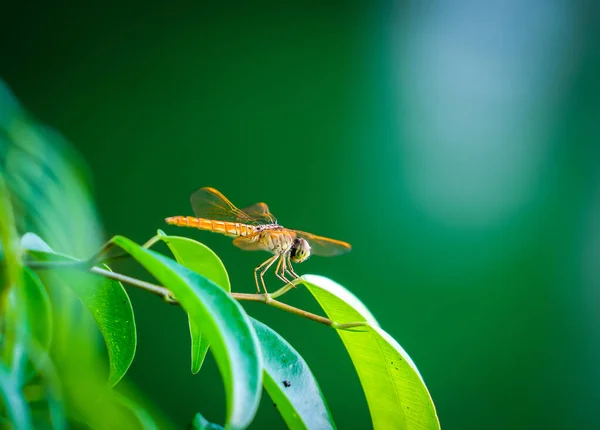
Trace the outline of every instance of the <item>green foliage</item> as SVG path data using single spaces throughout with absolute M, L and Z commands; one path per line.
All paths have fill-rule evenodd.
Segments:
M 290 428 L 333 428 L 334 425 L 324 398 L 307 364 L 292 346 L 273 330 L 253 318 L 252 324 L 260 341 L 263 359 L 263 385 L 282 415 L 284 420 Z M 213 281 L 225 290 L 230 291 L 229 277 L 221 261 L 212 250 L 198 242 L 184 237 L 168 236 L 159 230 L 158 237 L 167 244 L 178 262 Z M 198 351 L 205 354 L 208 344 L 198 331 L 192 329 L 193 320 L 189 319 L 192 338 L 192 372 L 202 364 L 197 361 Z
M 0 230 L 1 256 L 0 313 L 1 317 L 0 372 L 1 418 L 15 428 L 64 428 L 68 426 L 99 428 L 168 428 L 172 425 L 140 394 L 129 388 L 126 375 L 136 351 L 136 329 L 132 304 L 122 283 L 159 295 L 168 303 L 177 304 L 188 316 L 191 338 L 192 374 L 200 370 L 209 346 L 221 373 L 226 394 L 227 413 L 223 420 L 224 428 L 241 429 L 251 425 L 260 402 L 263 386 L 289 428 L 335 428 L 334 420 L 318 384 L 307 363 L 293 347 L 273 329 L 249 317 L 238 301 L 247 300 L 260 301 L 308 319 L 290 315 L 290 320 L 309 327 L 316 321 L 337 330 L 354 364 L 365 393 L 375 428 L 420 429 L 440 429 L 432 400 L 414 363 L 394 339 L 381 329 L 367 308 L 346 289 L 326 278 L 309 274 L 294 283 L 306 285 L 330 319 L 258 295 L 232 293 L 229 277 L 223 263 L 210 248 L 191 239 L 167 235 L 161 231 L 144 247 L 123 236 L 115 236 L 101 249 L 96 240 L 100 227 L 76 156 L 23 114 L 16 103 L 0 114 Z M 158 284 L 150 283 L 123 273 L 113 272 L 107 264 L 124 256 L 111 257 L 112 249 L 117 249 L 146 269 Z M 198 413 L 191 424 L 198 429 L 223 428 L 207 421 Z M 175 260 L 148 248 L 160 241 L 166 243 Z
M 77 270 L 33 270 L 32 264 L 69 264 L 77 258 L 92 255 L 100 246 L 100 228 L 96 211 L 85 181 L 85 169 L 76 155 L 59 136 L 28 117 L 0 80 L 0 289 L 0 383 L 3 397 L 0 413 L 3 428 L 64 428 L 84 424 L 93 428 L 140 428 L 140 420 L 119 400 L 117 391 L 110 389 L 109 380 L 114 383 L 125 373 L 133 355 L 131 338 L 135 341 L 135 327 L 131 324 L 128 336 L 122 336 L 123 320 L 111 326 L 110 312 L 121 309 L 123 302 L 130 307 L 128 296 L 120 286 L 120 294 L 106 291 L 106 279 Z M 53 251 L 38 236 L 23 234 L 32 230 L 58 251 L 66 254 L 47 262 L 34 262 L 27 248 L 49 254 Z M 98 342 L 102 329 L 106 334 L 112 369 L 109 375 L 103 346 Z M 134 403 L 150 411 L 148 401 L 137 395 Z M 169 428 L 160 414 L 152 412 L 162 428 Z M 81 303 L 85 297 L 89 310 Z M 133 325 L 133 313 L 128 318 Z M 128 386 L 122 382 L 119 388 Z M 75 290 L 83 297 L 77 297 Z
M 365 306 L 350 292 L 338 284 L 322 276 L 306 275 L 304 283 L 330 318 L 338 322 L 364 321 L 368 324 L 357 331 L 337 330 L 355 366 L 365 393 L 375 428 L 436 429 L 440 427 L 433 402 L 422 378 L 412 360 L 397 342 L 378 325 L 375 319 Z
M 6 420 L 14 427 L 20 429 L 27 429 L 32 427 L 32 419 L 31 412 L 23 393 L 20 389 L 18 382 L 11 374 L 10 370 L 4 366 L 0 366 L 0 394 L 3 399 L 5 408 L 7 412 Z
M 34 370 L 27 364 L 26 349 L 19 346 L 28 343 L 44 352 L 49 349 L 53 330 L 50 300 L 43 285 L 35 273 L 26 267 L 23 272 L 22 294 L 18 294 L 18 289 L 11 289 L 8 296 L 8 305 L 5 320 L 5 328 L 7 335 L 7 347 L 3 352 L 5 356 L 5 362 L 12 363 L 13 370 L 17 373 L 17 377 L 24 381 L 28 380 L 32 377 Z M 9 333 L 14 333 L 15 337 L 11 343 Z M 24 309 L 16 305 L 20 303 L 24 303 Z M 28 315 L 35 315 L 35 318 L 27 318 Z
M 231 291 L 229 277 L 222 262 L 216 254 L 208 247 L 198 242 L 185 237 L 171 236 L 167 236 L 162 230 L 158 230 L 157 235 L 162 241 L 166 243 L 176 259 L 179 263 L 212 281 L 227 292 Z M 209 343 L 206 336 L 202 336 L 200 329 L 193 319 L 189 318 L 189 322 L 192 350 L 192 362 L 191 366 L 193 375 L 198 373 L 201 367 L 209 347 Z
M 226 292 L 210 280 L 175 262 L 153 251 L 146 249 L 123 237 L 117 236 L 110 241 L 125 250 L 175 295 L 183 308 L 207 337 L 212 347 L 224 380 L 228 402 L 228 414 L 226 422 L 233 428 L 243 428 L 249 425 L 259 405 L 262 377 L 262 362 L 257 337 L 243 308 Z
M 127 371 L 133 360 L 136 348 L 136 330 L 133 311 L 130 300 L 121 283 L 111 279 L 101 278 L 81 270 L 74 266 L 70 268 L 63 268 L 60 273 L 50 272 L 41 272 L 40 276 L 46 284 L 51 284 L 58 288 L 70 288 L 93 317 L 105 341 L 109 357 L 110 368 L 109 383 L 112 386 L 117 384 Z M 80 260 L 54 253 L 51 249 L 42 239 L 28 232 L 22 239 L 24 249 L 34 261 L 43 262 L 76 263 Z M 108 266 L 102 266 L 108 270 Z
M 264 359 L 264 387 L 278 409 L 289 428 L 327 429 L 335 427 L 334 423 L 324 397 L 314 377 L 307 364 L 297 351 L 284 339 L 272 329 L 257 320 L 253 320 L 253 325 L 260 340 Z

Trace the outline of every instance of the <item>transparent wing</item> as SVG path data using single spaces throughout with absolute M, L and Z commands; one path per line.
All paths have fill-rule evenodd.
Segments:
M 293 230 L 297 236 L 306 239 L 311 247 L 311 254 L 322 256 L 337 256 L 349 252 L 351 249 L 351 245 L 345 242 L 319 236 L 309 233 L 296 230 Z
M 249 215 L 251 217 L 262 222 L 264 224 L 272 224 L 276 222 L 276 219 L 274 215 L 270 213 L 269 209 L 266 203 L 260 202 L 242 209 L 242 211 Z
M 240 210 L 227 199 L 224 195 L 214 188 L 206 187 L 198 190 L 191 195 L 191 205 L 196 217 L 200 218 L 224 221 L 237 222 L 254 225 L 260 224 L 264 224 L 262 218 L 252 216 L 244 211 Z
M 258 251 L 265 250 L 264 245 L 259 242 L 251 241 L 250 240 L 251 235 L 246 237 L 240 237 L 236 238 L 233 242 L 234 245 L 239 248 L 248 251 Z

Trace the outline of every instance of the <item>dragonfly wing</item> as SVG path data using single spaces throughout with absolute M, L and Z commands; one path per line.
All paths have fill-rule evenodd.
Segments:
M 245 212 L 240 210 L 234 205 L 220 192 L 213 188 L 206 187 L 198 190 L 191 195 L 191 205 L 196 217 L 201 218 L 222 221 L 238 222 L 248 224 L 257 222 L 256 220 Z
M 276 219 L 274 215 L 270 213 L 269 209 L 266 203 L 260 202 L 242 209 L 243 212 L 247 214 L 251 217 L 259 221 L 263 224 L 271 224 L 276 223 Z
M 311 247 L 311 254 L 322 256 L 334 256 L 341 255 L 350 251 L 352 246 L 349 243 L 315 235 L 310 233 L 294 230 L 297 236 L 303 238 L 308 241 L 308 242 Z
M 248 251 L 255 251 L 266 250 L 264 246 L 261 242 L 255 241 L 251 241 L 251 236 L 244 237 L 240 237 L 236 238 L 233 242 L 234 245 L 239 248 Z

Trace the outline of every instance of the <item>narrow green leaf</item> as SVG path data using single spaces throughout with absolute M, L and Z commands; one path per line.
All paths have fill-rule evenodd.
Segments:
M 28 347 L 29 330 L 25 291 L 20 287 L 25 286 L 24 281 L 22 286 L 9 288 L 2 321 L 3 326 L 2 335 L 2 348 L 0 352 L 4 364 L 9 367 L 12 373 L 19 382 L 24 378 L 25 372 L 27 351 Z
M 47 351 L 51 342 L 53 321 L 50 299 L 46 290 L 38 277 L 30 269 L 25 268 L 24 272 L 25 290 L 25 294 L 27 298 L 27 313 L 29 317 L 29 324 L 32 337 L 42 351 Z
M 217 424 L 212 423 L 207 420 L 199 413 L 197 413 L 192 423 L 192 428 L 195 430 L 222 430 L 224 427 Z
M 263 385 L 290 429 L 334 429 L 335 425 L 324 397 L 315 378 L 307 364 L 297 351 L 283 338 L 276 332 L 264 324 L 256 320 L 251 319 L 260 341 L 264 360 L 264 374 Z
M 345 330 L 337 330 L 355 366 L 368 402 L 374 428 L 415 429 L 439 429 L 440 425 L 432 399 L 422 378 L 412 360 L 397 342 L 379 326 L 369 311 L 353 294 L 338 284 L 324 277 L 313 275 L 303 276 L 304 283 L 319 303 L 330 319 L 340 323 L 346 323 L 362 321 L 369 324 L 362 330 L 353 331 Z
M 35 374 L 35 370 L 27 361 L 32 359 L 31 354 L 34 350 L 46 354 L 50 346 L 53 322 L 49 297 L 44 287 L 37 276 L 29 268 L 24 268 L 23 277 L 23 289 L 22 293 L 13 288 L 9 293 L 4 323 L 5 327 L 5 338 L 4 353 L 12 356 L 5 361 L 12 364 L 12 371 L 21 386 L 27 383 Z
M 10 421 L 12 425 L 11 427 L 17 430 L 32 428 L 32 420 L 31 413 L 22 392 L 19 388 L 16 379 L 11 377 L 10 371 L 3 365 L 0 365 L 0 395 L 2 399 Z
M 3 250 L 2 255 L 2 269 L 0 283 L 0 312 L 3 312 L 6 304 L 7 292 L 12 288 L 18 288 L 22 282 L 22 268 L 20 250 L 18 246 L 18 238 L 15 223 L 15 218 L 8 188 L 3 175 L 4 172 L 0 169 L 0 246 Z
M 120 282 L 100 277 L 87 273 L 75 268 L 62 268 L 57 271 L 42 271 L 39 276 L 51 283 L 66 285 L 74 292 L 88 310 L 96 322 L 107 346 L 110 367 L 109 382 L 113 386 L 117 384 L 125 374 L 130 366 L 135 355 L 137 339 L 134 315 L 129 297 Z M 55 253 L 40 238 L 28 232 L 22 239 L 22 244 L 32 258 L 38 261 L 71 262 L 80 261 L 70 257 Z M 108 266 L 103 267 L 108 270 Z
M 157 234 L 160 239 L 166 243 L 177 261 L 184 266 L 205 277 L 227 291 L 231 291 L 229 278 L 226 270 L 222 262 L 216 254 L 209 248 L 203 244 L 188 238 L 176 236 L 168 236 L 162 230 L 158 230 Z M 209 343 L 206 338 L 201 333 L 200 329 L 192 319 L 188 317 L 192 349 L 192 373 L 195 374 L 200 370 L 209 347 Z
M 225 291 L 213 282 L 189 269 L 162 255 L 142 247 L 122 236 L 116 236 L 110 241 L 125 250 L 143 266 L 162 284 L 171 290 L 183 308 L 198 325 L 211 343 L 215 357 L 223 378 L 227 396 L 227 428 L 245 428 L 250 424 L 257 410 L 261 394 L 262 372 L 262 359 L 256 334 L 243 308 Z

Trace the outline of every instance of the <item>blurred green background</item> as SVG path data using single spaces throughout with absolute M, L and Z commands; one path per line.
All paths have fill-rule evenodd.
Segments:
M 335 259 L 312 258 L 296 270 L 331 277 L 356 293 L 415 360 L 430 390 L 444 429 L 600 428 L 599 312 L 600 290 L 600 22 L 596 5 L 585 1 L 475 2 L 453 0 L 445 2 L 384 2 L 192 3 L 133 2 L 96 6 L 5 3 L 0 20 L 0 75 L 27 109 L 45 123 L 60 131 L 87 159 L 106 236 L 122 234 L 142 243 L 158 228 L 204 241 L 222 257 L 237 292 L 253 292 L 252 269 L 268 255 L 242 252 L 218 235 L 164 226 L 164 217 L 191 214 L 188 195 L 201 186 L 214 186 L 240 206 L 266 200 L 283 225 L 352 242 L 353 252 Z M 199 375 L 191 376 L 187 325 L 184 313 L 146 294 L 130 290 L 140 332 L 138 352 L 128 377 L 182 428 L 198 410 L 213 421 L 223 422 L 224 392 L 214 361 L 210 357 Z M 248 304 L 246 310 L 281 333 L 303 354 L 318 379 L 340 428 L 368 428 L 371 424 L 358 379 L 337 335 L 332 330 L 264 306 Z M 280 428 L 285 426 L 266 395 L 253 428 Z M 299 289 L 287 296 L 289 303 L 316 310 L 307 293 Z M 123 264 L 120 269 L 143 275 L 133 264 Z

